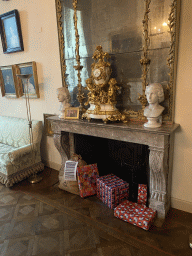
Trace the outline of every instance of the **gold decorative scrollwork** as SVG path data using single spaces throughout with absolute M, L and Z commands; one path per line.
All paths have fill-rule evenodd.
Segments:
M 125 117 L 117 110 L 115 106 L 117 102 L 116 99 L 116 92 L 120 89 L 115 78 L 110 78 L 112 71 L 111 66 L 109 62 L 104 60 L 111 58 L 107 52 L 103 52 L 102 46 L 97 46 L 92 58 L 96 61 L 91 65 L 91 77 L 86 80 L 87 87 L 85 88 L 89 91 L 88 96 L 88 102 L 85 104 L 90 104 L 89 109 L 81 117 L 89 120 L 94 119 L 102 119 L 105 123 L 108 121 L 121 121 L 126 122 Z
M 76 56 L 77 65 L 73 67 L 77 70 L 78 83 L 77 88 L 78 86 L 78 91 L 77 98 L 80 104 L 80 113 L 85 112 L 84 103 L 84 101 L 85 97 L 83 92 L 82 92 L 81 75 L 81 71 L 83 67 L 84 66 L 81 66 L 80 62 L 79 45 L 79 35 L 77 25 L 77 6 L 78 0 L 73 0 L 74 16 L 73 15 L 74 22 L 75 34 L 76 42 L 76 46 L 75 50 Z
M 142 77 L 142 88 L 143 94 L 144 95 L 140 96 L 141 101 L 140 99 L 141 105 L 145 107 L 147 102 L 148 101 L 142 99 L 144 98 L 146 99 L 145 95 L 145 91 L 147 84 L 148 86 L 147 80 L 147 76 L 150 63 L 150 60 L 148 55 L 149 47 L 149 43 L 150 41 L 148 33 L 148 29 L 149 15 L 150 9 L 149 9 L 151 1 L 152 0 L 145 0 L 145 12 L 143 22 L 142 20 L 143 26 L 143 32 L 144 40 L 143 51 L 143 55 L 140 61 L 140 64 L 141 62 L 143 72 Z
M 167 64 L 169 68 L 169 78 L 170 76 L 169 82 L 167 88 L 169 92 L 169 99 L 168 104 L 169 102 L 168 109 L 168 114 L 163 118 L 166 120 L 172 120 L 174 115 L 174 93 L 175 85 L 174 72 L 176 68 L 176 63 L 175 58 L 177 49 L 176 46 L 176 37 L 177 31 L 176 22 L 178 17 L 177 16 L 177 6 L 179 3 L 179 1 L 177 0 L 173 0 L 172 4 L 171 5 L 171 9 L 168 20 L 169 21 L 168 25 L 170 30 L 171 39 L 169 52 L 169 56 L 167 59 Z
M 56 0 L 56 9 L 57 17 L 58 33 L 59 44 L 60 54 L 61 69 L 62 75 L 62 80 L 64 88 L 69 86 L 66 84 L 66 68 L 64 52 L 64 38 L 63 29 L 62 24 L 63 26 L 62 19 L 62 7 L 61 2 L 60 0 Z

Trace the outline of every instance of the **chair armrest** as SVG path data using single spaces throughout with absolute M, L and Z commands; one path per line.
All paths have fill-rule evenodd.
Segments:
M 23 146 L 15 149 L 9 152 L 8 155 L 11 162 L 12 162 L 21 157 L 27 154 L 30 154 L 32 149 L 31 146 L 31 144 L 29 144 L 24 146 Z M 37 144 L 34 144 L 34 150 L 35 152 L 37 148 Z

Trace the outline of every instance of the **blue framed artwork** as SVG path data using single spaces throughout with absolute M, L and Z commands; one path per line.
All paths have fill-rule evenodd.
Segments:
M 38 80 L 37 75 L 37 71 L 36 62 L 32 61 L 33 62 L 30 62 L 19 64 L 16 65 L 16 74 L 32 74 L 32 75 L 29 79 L 28 83 L 26 86 L 23 82 L 23 80 L 18 77 L 17 76 L 19 87 L 23 89 L 22 90 L 21 95 L 25 97 L 26 93 L 28 93 L 30 99 L 31 98 L 38 98 L 40 97 L 39 90 Z M 26 87 L 27 85 L 27 89 Z
M 2 96 L 4 97 L 4 96 L 12 98 L 18 98 L 20 95 L 21 88 L 19 84 L 17 83 L 16 70 L 14 65 L 9 65 L 11 66 L 6 66 L 0 67 L 0 83 Z
M 24 51 L 23 41 L 22 36 L 20 21 L 19 14 L 18 10 L 14 10 L 0 15 L 0 29 L 2 44 L 4 53 L 11 53 L 15 52 Z

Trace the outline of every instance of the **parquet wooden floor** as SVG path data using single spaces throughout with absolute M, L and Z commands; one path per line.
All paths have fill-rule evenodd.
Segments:
M 72 256 L 149 256 L 151 255 L 156 256 L 173 255 L 192 256 L 192 250 L 189 246 L 189 235 L 192 234 L 192 214 L 180 211 L 175 209 L 171 209 L 163 226 L 159 228 L 152 226 L 150 230 L 146 231 L 118 219 L 113 216 L 113 211 L 106 206 L 95 196 L 83 199 L 78 196 L 59 189 L 58 186 L 58 172 L 46 167 L 42 173 L 43 179 L 40 183 L 32 184 L 25 180 L 15 185 L 11 188 L 7 188 L 3 185 L 0 185 L 0 256 L 7 256 L 34 255 L 41 256 L 55 256 L 59 255 Z

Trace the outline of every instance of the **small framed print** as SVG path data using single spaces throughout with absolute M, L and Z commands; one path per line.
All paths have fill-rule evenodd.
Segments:
M 25 98 L 25 92 L 28 92 L 29 98 L 38 98 L 40 97 L 39 90 L 38 80 L 37 73 L 36 62 L 32 61 L 34 62 L 30 62 L 19 64 L 16 65 L 16 74 L 31 74 L 33 75 L 29 78 L 28 85 L 27 83 L 28 88 L 26 88 L 26 86 L 21 78 L 17 77 L 18 81 L 19 84 L 22 89 L 22 93 L 21 93 Z
M 15 65 L 12 65 L 8 66 L 4 66 L 0 67 L 0 83 L 2 96 L 4 97 L 4 96 L 12 98 L 16 98 L 20 96 L 20 93 L 21 89 L 18 83 L 17 82 L 16 72 Z
M 20 21 L 19 14 L 18 10 L 14 10 L 0 15 L 0 29 L 2 44 L 4 53 L 11 53 L 15 52 L 24 51 L 22 35 Z
M 79 119 L 79 108 L 77 107 L 68 107 L 70 108 L 66 108 L 65 111 L 65 119 Z

